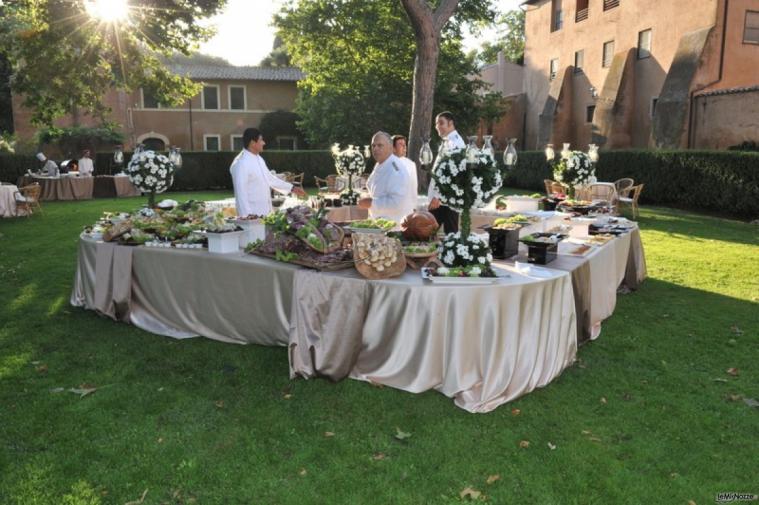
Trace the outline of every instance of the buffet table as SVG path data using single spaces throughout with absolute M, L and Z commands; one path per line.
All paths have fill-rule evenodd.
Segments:
M 367 281 L 354 270 L 324 273 L 241 253 L 214 256 L 205 251 L 122 246 L 80 238 L 77 271 L 70 302 L 155 333 L 180 339 L 200 335 L 227 342 L 289 346 L 290 376 L 322 377 L 338 380 L 347 377 L 379 383 L 412 392 L 434 389 L 454 399 L 457 405 L 471 412 L 486 412 L 550 382 L 574 361 L 578 344 L 599 335 L 601 323 L 615 308 L 617 287 L 623 281 L 634 286 L 645 278 L 645 266 L 637 228 L 580 257 L 562 255 L 547 267 L 525 272 L 511 261 L 493 262 L 500 278 L 490 285 L 435 285 L 421 279 L 419 272 L 408 271 L 396 279 Z
M 81 177 L 69 176 L 49 177 L 33 175 L 31 176 L 27 175 L 20 178 L 18 182 L 19 187 L 34 183 L 40 184 L 41 188 L 40 200 L 44 201 L 63 200 L 81 200 L 89 199 L 93 198 L 94 177 Z
M 94 177 L 94 181 L 93 198 L 107 198 L 140 196 L 141 192 L 132 184 L 127 175 L 99 175 Z

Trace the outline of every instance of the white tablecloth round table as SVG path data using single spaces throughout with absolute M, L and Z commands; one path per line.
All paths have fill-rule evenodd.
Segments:
M 0 185 L 0 216 L 4 218 L 10 217 L 14 217 L 17 215 L 17 211 L 15 199 L 15 194 L 19 191 L 16 185 Z

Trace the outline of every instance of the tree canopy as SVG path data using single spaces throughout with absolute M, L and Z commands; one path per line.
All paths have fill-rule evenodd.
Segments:
M 312 144 L 343 143 L 368 143 L 372 133 L 381 129 L 393 133 L 408 133 L 411 114 L 413 75 L 416 50 L 414 32 L 404 9 L 399 2 L 367 0 L 291 0 L 274 20 L 293 63 L 304 69 L 306 76 L 300 83 L 297 110 L 302 119 L 301 125 Z M 461 43 L 460 27 L 465 15 L 487 15 L 489 11 L 475 8 L 490 5 L 484 0 L 476 2 L 462 2 L 461 11 L 443 30 L 435 87 L 435 107 L 436 111 L 451 110 L 457 117 L 457 125 L 464 130 L 473 130 L 479 117 L 477 92 L 483 88 L 483 82 L 470 77 L 476 73 L 475 58 L 464 55 Z
M 487 41 L 483 43 L 477 57 L 482 64 L 491 64 L 496 62 L 498 52 L 502 51 L 507 60 L 516 63 L 522 62 L 524 57 L 525 39 L 525 12 L 519 9 L 503 13 L 498 15 L 493 23 L 497 28 L 497 39 L 492 42 Z
M 16 0 L 3 4 L 0 19 L 0 53 L 4 53 L 11 65 L 13 91 L 24 95 L 24 105 L 33 110 L 32 122 L 38 125 L 51 125 L 54 120 L 76 107 L 103 118 L 108 110 L 101 98 L 112 88 L 132 90 L 142 87 L 147 89 L 162 103 L 176 105 L 199 91 L 198 85 L 186 78 L 172 74 L 160 61 L 159 56 L 168 56 L 174 53 L 189 54 L 213 32 L 197 21 L 215 15 L 224 5 L 226 0 L 152 0 L 144 5 L 130 7 L 128 17 L 122 20 L 105 22 L 92 17 L 84 8 L 84 2 L 65 0 Z

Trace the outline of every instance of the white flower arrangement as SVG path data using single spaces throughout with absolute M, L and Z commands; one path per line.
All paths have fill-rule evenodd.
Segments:
M 595 183 L 597 180 L 595 174 L 595 167 L 590 157 L 585 153 L 581 151 L 571 151 L 566 158 L 561 160 L 555 164 L 553 174 L 556 181 L 564 183 L 572 187 L 578 186 L 582 186 Z
M 351 175 L 358 176 L 364 172 L 366 167 L 364 157 L 356 145 L 350 145 L 344 150 L 340 151 L 340 144 L 334 143 L 331 149 L 332 155 L 335 160 L 335 166 L 338 174 L 345 176 Z
M 439 156 L 432 170 L 432 176 L 441 195 L 440 199 L 442 203 L 457 210 L 484 207 L 492 197 L 496 194 L 503 184 L 503 179 L 491 152 L 478 152 L 475 156 L 475 162 L 467 164 L 466 153 L 464 149 L 452 149 L 444 152 Z
M 469 271 L 472 274 L 472 267 L 477 269 L 473 271 L 478 275 L 488 271 L 493 258 L 488 245 L 486 241 L 473 234 L 463 237 L 460 231 L 445 236 L 438 248 L 438 257 L 445 267 L 451 268 L 456 267 L 471 267 Z
M 130 179 L 137 189 L 144 193 L 162 193 L 169 189 L 173 182 L 174 166 L 167 157 L 161 154 L 156 154 L 154 151 L 148 150 L 135 153 L 126 168 L 126 172 Z

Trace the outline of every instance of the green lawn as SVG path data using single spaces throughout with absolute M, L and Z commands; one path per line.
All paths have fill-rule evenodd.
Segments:
M 106 210 L 131 210 L 143 202 L 142 198 L 44 204 L 44 215 L 0 221 L 0 504 L 163 504 L 458 504 L 462 490 L 470 487 L 489 503 L 570 504 L 714 504 L 716 492 L 759 492 L 759 410 L 743 400 L 759 398 L 759 226 L 660 208 L 644 208 L 640 221 L 650 277 L 638 292 L 619 297 L 615 314 L 605 323 L 600 339 L 581 348 L 578 362 L 550 385 L 485 415 L 468 414 L 439 393 L 412 394 L 355 381 L 289 380 L 286 349 L 226 344 L 200 338 L 181 341 L 150 334 L 69 305 L 79 230 Z M 220 198 L 228 193 L 174 194 L 171 198 Z M 57 388 L 97 387 L 97 391 L 84 397 Z M 412 435 L 403 440 L 395 438 L 398 429 Z

